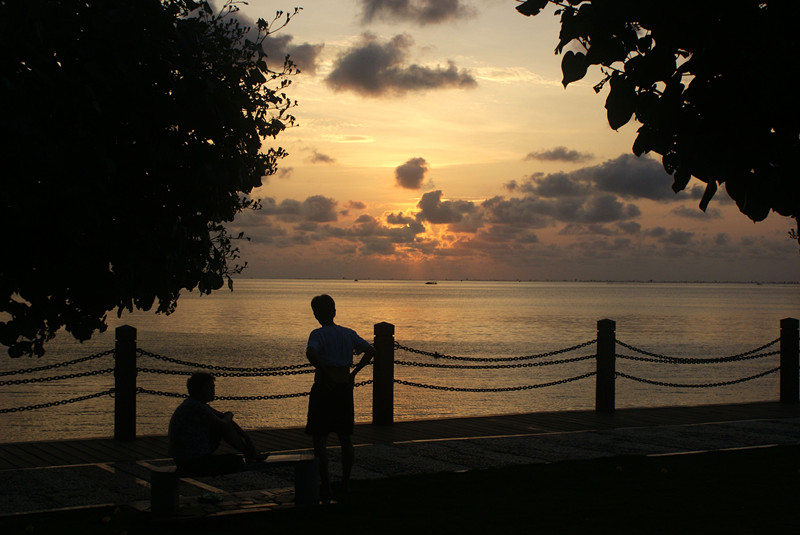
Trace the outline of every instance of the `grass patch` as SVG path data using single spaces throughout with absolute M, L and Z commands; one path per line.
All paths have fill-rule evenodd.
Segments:
M 285 532 L 294 535 L 308 533 L 388 534 L 397 533 L 575 533 L 612 532 L 616 534 L 691 533 L 791 533 L 800 529 L 797 509 L 800 498 L 800 446 L 780 446 L 758 449 L 660 457 L 626 456 L 591 460 L 517 466 L 460 473 L 445 473 L 355 482 L 349 500 L 327 507 L 288 510 L 168 523 L 152 522 L 151 517 L 125 509 L 90 510 L 25 516 L 0 520 L 0 532 L 9 533 L 159 534 L 164 533 L 250 533 Z

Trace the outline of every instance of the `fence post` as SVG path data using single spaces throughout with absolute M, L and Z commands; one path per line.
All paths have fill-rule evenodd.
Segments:
M 114 438 L 118 440 L 134 440 L 136 436 L 136 377 L 137 373 L 136 360 L 136 338 L 137 332 L 135 328 L 127 325 L 116 327 L 115 362 L 114 376 L 115 380 L 115 401 Z
M 615 412 L 615 348 L 616 344 L 615 321 L 608 319 L 602 319 L 597 322 L 597 347 L 596 364 L 597 368 L 596 381 L 596 412 Z
M 796 318 L 785 318 L 780 321 L 780 401 L 783 403 L 798 403 L 800 400 L 800 378 L 798 374 L 800 370 L 800 350 L 798 346 L 799 327 L 800 323 Z
M 394 375 L 394 339 L 395 325 L 388 323 L 382 322 L 374 325 L 374 345 L 376 352 L 373 368 L 373 416 L 372 423 L 376 425 L 391 425 L 393 421 L 393 397 Z

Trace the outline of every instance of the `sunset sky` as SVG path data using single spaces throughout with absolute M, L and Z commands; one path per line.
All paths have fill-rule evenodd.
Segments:
M 512 0 L 307 0 L 298 2 L 304 9 L 269 43 L 268 52 L 279 58 L 288 51 L 302 70 L 286 92 L 300 104 L 293 111 L 299 124 L 264 145 L 284 147 L 290 155 L 280 162 L 280 170 L 252 195 L 262 200 L 263 209 L 238 216 L 231 228 L 252 238 L 241 246 L 247 277 L 470 279 L 553 279 L 797 281 L 800 267 L 798 244 L 787 237 L 795 221 L 775 214 L 756 225 L 740 213 L 722 187 L 705 214 L 697 208 L 704 185 L 694 179 L 685 192 L 675 195 L 659 160 L 635 157 L 630 151 L 638 125 L 633 121 L 616 132 L 607 125 L 604 106 L 606 91 L 596 95 L 591 86 L 601 78 L 597 69 L 565 90 L 561 84 L 560 57 L 554 54 L 559 28 L 553 9 L 534 18 L 519 15 Z M 273 0 L 252 0 L 239 12 L 242 20 L 271 19 L 277 9 L 292 9 Z

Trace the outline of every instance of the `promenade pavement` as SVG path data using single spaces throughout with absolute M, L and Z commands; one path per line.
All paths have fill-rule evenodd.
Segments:
M 474 470 L 519 464 L 541 463 L 624 455 L 663 455 L 702 451 L 800 444 L 800 417 L 790 417 L 721 422 L 635 427 L 483 437 L 466 437 L 357 445 L 353 480 L 362 480 L 416 474 Z M 146 508 L 149 495 L 147 468 L 134 461 L 49 467 L 0 470 L 0 517 L 38 511 L 115 504 Z M 202 479 L 197 485 L 182 483 L 181 494 L 191 500 L 210 492 L 223 496 L 235 507 L 269 507 L 291 499 L 292 469 L 277 468 L 268 474 L 251 472 Z M 339 476 L 339 457 L 335 438 L 331 438 L 331 470 L 335 481 Z

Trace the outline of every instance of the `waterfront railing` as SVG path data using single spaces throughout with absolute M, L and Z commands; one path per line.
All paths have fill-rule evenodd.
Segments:
M 356 383 L 355 388 L 372 384 L 373 409 L 372 422 L 377 425 L 388 425 L 394 422 L 394 385 L 457 392 L 507 392 L 546 388 L 595 377 L 595 411 L 612 413 L 615 409 L 616 379 L 620 378 L 645 384 L 677 388 L 713 388 L 743 383 L 776 373 L 780 373 L 780 402 L 785 403 L 800 403 L 800 378 L 799 321 L 794 318 L 785 318 L 780 321 L 780 337 L 748 351 L 730 356 L 707 358 L 688 358 L 667 356 L 641 349 L 616 339 L 616 322 L 608 319 L 597 321 L 597 338 L 562 349 L 530 355 L 506 357 L 472 357 L 444 354 L 406 346 L 395 341 L 395 326 L 385 322 L 374 325 L 374 346 L 376 351 L 372 379 Z M 283 376 L 314 373 L 314 368 L 309 364 L 269 367 L 240 367 L 205 364 L 159 355 L 137 347 L 137 329 L 128 325 L 117 327 L 115 348 L 103 352 L 65 362 L 0 373 L 0 386 L 50 382 L 92 376 L 114 374 L 114 387 L 95 393 L 51 402 L 0 409 L 0 414 L 27 411 L 80 402 L 105 396 L 114 397 L 114 437 L 122 441 L 136 438 L 136 398 L 138 394 L 183 398 L 186 394 L 148 389 L 137 386 L 138 373 L 155 374 L 188 375 L 203 369 L 218 377 L 256 377 Z M 468 386 L 427 384 L 395 377 L 395 367 L 433 368 L 446 370 L 509 369 L 567 365 L 594 359 L 595 370 L 576 375 L 566 375 L 556 380 L 535 384 L 480 388 Z M 768 367 L 757 373 L 731 380 L 702 383 L 681 383 L 637 376 L 617 369 L 617 361 L 632 361 L 652 364 L 690 365 L 724 364 L 766 358 L 779 356 L 777 366 Z M 14 378 L 101 360 L 114 354 L 114 366 L 58 375 Z M 239 401 L 272 400 L 307 396 L 309 391 L 285 394 L 237 396 L 219 396 L 218 400 Z M 181 367 L 163 368 L 147 366 L 149 360 Z M 415 360 L 396 359 L 398 353 L 413 355 Z M 593 346 L 594 352 L 569 356 Z M 629 353 L 617 353 L 618 346 Z

